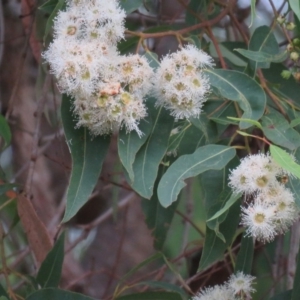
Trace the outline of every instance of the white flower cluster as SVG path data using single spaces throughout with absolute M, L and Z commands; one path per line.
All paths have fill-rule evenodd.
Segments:
M 168 55 L 163 58 L 159 67 L 156 73 L 155 84 L 155 92 L 158 99 L 158 105 L 162 105 L 171 111 L 171 113 L 176 119 L 180 119 L 192 117 L 198 117 L 201 111 L 203 104 L 206 100 L 206 95 L 210 88 L 208 77 L 203 73 L 203 69 L 213 66 L 212 58 L 204 52 L 191 45 L 187 45 L 180 50 L 174 53 Z
M 43 54 L 44 59 L 49 62 L 51 71 L 58 80 L 58 85 L 61 91 L 70 95 L 74 98 L 74 111 L 78 117 L 78 126 L 87 126 L 94 135 L 109 133 L 123 126 L 129 131 L 134 130 L 140 135 L 142 134 L 138 127 L 139 121 L 147 115 L 144 99 L 154 86 L 159 100 L 157 104 L 165 106 L 176 119 L 195 117 L 199 115 L 207 93 L 210 87 L 208 79 L 203 73 L 203 69 L 213 65 L 211 57 L 194 46 L 189 45 L 176 52 L 164 57 L 154 79 L 154 72 L 145 58 L 138 55 L 120 56 L 117 50 L 117 42 L 124 37 L 124 25 L 125 13 L 118 5 L 117 0 L 68 0 L 66 11 L 60 11 L 54 21 L 54 40 Z
M 191 299 L 194 300 L 221 300 L 219 299 L 226 300 L 244 300 L 251 299 L 251 293 L 255 292 L 255 290 L 252 286 L 255 277 L 250 275 L 246 275 L 241 272 L 237 272 L 237 273 L 230 276 L 229 280 L 222 285 L 217 285 L 213 287 L 209 287 L 201 291 L 196 296 Z
M 124 36 L 124 26 L 125 12 L 120 9 L 116 0 L 76 0 L 68 1 L 66 11 L 60 11 L 54 21 L 54 40 L 43 55 L 50 65 L 52 73 L 56 76 L 60 90 L 74 97 L 74 110 L 78 117 L 78 126 L 87 126 L 94 135 L 109 133 L 115 129 L 125 126 L 128 131 L 135 130 L 141 135 L 138 126 L 139 121 L 146 116 L 146 109 L 143 102 L 146 95 L 150 90 L 153 72 L 146 59 L 138 55 L 120 56 L 116 47 L 118 41 Z
M 241 163 L 236 169 L 232 170 L 229 179 L 229 184 L 234 191 L 238 193 L 243 192 L 246 196 L 250 196 L 254 200 L 246 207 L 242 207 L 242 217 L 241 224 L 246 227 L 247 234 L 252 236 L 256 239 L 263 242 L 268 242 L 273 240 L 277 234 L 285 233 L 298 217 L 298 210 L 295 203 L 294 197 L 290 190 L 284 186 L 284 180 L 289 174 L 280 167 L 276 163 L 269 154 L 257 154 L 248 156 L 242 159 Z

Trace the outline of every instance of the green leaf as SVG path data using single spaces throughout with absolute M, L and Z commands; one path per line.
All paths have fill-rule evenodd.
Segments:
M 143 0 L 120 0 L 120 5 L 125 11 L 127 15 L 138 9 L 143 3 Z
M 216 232 L 208 227 L 206 227 L 206 233 L 204 245 L 201 258 L 199 265 L 199 271 L 205 269 L 217 261 L 224 259 L 224 252 L 227 248 L 227 247 L 231 245 L 234 235 L 235 237 L 235 232 L 239 222 L 240 204 L 241 203 L 237 202 L 230 208 L 225 220 L 220 225 L 219 231 L 223 234 L 226 244 L 217 236 Z
M 283 292 L 274 296 L 271 298 L 269 299 L 272 300 L 291 300 L 292 298 L 291 299 L 292 295 L 292 290 L 288 290 L 288 291 Z M 298 297 L 297 299 L 299 299 Z
M 300 180 L 297 178 L 293 176 L 292 175 L 289 179 L 287 184 L 285 185 L 289 188 L 290 188 L 294 196 L 295 200 L 296 203 L 299 208 L 300 206 Z M 296 159 L 296 161 L 300 161 L 300 148 L 299 148 L 293 153 Z
M 300 123 L 300 118 L 297 118 L 293 120 L 290 122 L 290 127 L 295 127 L 299 125 Z
M 110 138 L 107 136 L 100 136 L 94 137 L 90 135 L 87 128 L 76 128 L 76 122 L 71 111 L 72 103 L 72 99 L 64 94 L 62 101 L 61 112 L 63 125 L 67 143 L 71 153 L 72 159 L 72 172 L 67 194 L 67 201 L 65 213 L 63 220 L 64 223 L 71 219 L 86 202 L 91 194 L 96 184 L 101 171 L 102 164 L 109 146 Z
M 0 115 L 0 136 L 2 137 L 4 141 L 4 146 L 3 144 L 2 148 L 6 148 L 11 142 L 11 133 L 10 128 L 4 116 L 2 115 Z
M 207 11 L 207 5 L 206 1 L 192 0 L 190 1 L 189 2 L 187 11 L 186 9 L 185 19 L 185 23 L 189 26 L 197 24 L 199 21 L 199 16 L 200 12 L 204 12 L 203 13 Z M 198 34 L 199 30 L 197 30 L 193 32 Z
M 238 53 L 234 51 L 234 49 L 239 48 L 247 48 L 246 44 L 242 42 L 223 42 L 219 44 L 219 47 L 223 57 L 225 58 L 227 63 L 230 65 L 239 67 L 243 68 L 247 67 L 247 60 L 243 56 Z M 214 56 L 217 57 L 217 53 L 215 49 L 214 50 L 215 53 Z M 211 42 L 211 47 L 213 47 L 212 44 Z
M 228 211 L 231 206 L 241 197 L 241 194 L 237 194 L 233 193 L 222 209 L 221 209 L 215 213 L 212 217 L 207 220 L 207 222 L 209 222 L 219 217 L 227 211 Z
M 139 293 L 122 296 L 115 299 L 119 300 L 182 300 L 181 296 L 177 293 L 171 292 L 145 292 L 143 293 Z
M 150 66 L 154 69 L 158 68 L 160 64 L 158 59 L 158 55 L 156 53 L 149 51 L 147 51 L 144 55 L 144 56 L 148 61 Z
M 219 145 L 209 145 L 198 148 L 193 154 L 181 156 L 171 165 L 163 176 L 158 187 L 158 197 L 162 206 L 166 207 L 172 204 L 172 202 L 176 201 L 178 195 L 180 191 L 185 185 L 184 180 L 190 177 L 198 175 L 208 170 L 215 169 L 222 169 L 235 155 L 235 151 L 233 148 Z
M 184 291 L 183 289 L 182 289 L 176 285 L 170 283 L 157 281 L 142 281 L 144 282 L 139 282 L 138 285 L 145 285 L 150 287 L 155 288 L 163 289 L 167 291 L 171 291 L 179 294 L 183 296 L 184 297 L 188 296 L 187 295 Z
M 40 10 L 46 13 L 51 14 L 55 8 L 58 2 L 58 0 L 50 0 L 48 1 L 47 1 L 38 8 Z
M 134 182 L 134 176 L 133 165 L 136 155 L 138 151 L 146 141 L 150 133 L 152 126 L 152 121 L 150 116 L 146 117 L 148 118 L 142 120 L 139 125 L 139 129 L 143 132 L 143 136 L 139 137 L 135 130 L 128 133 L 126 132 L 126 128 L 122 128 L 119 133 L 118 142 L 118 153 L 123 166 L 126 170 L 131 181 Z
M 207 220 L 206 223 L 207 227 L 208 227 L 216 232 L 214 233 L 225 243 L 226 243 L 226 239 L 220 230 L 220 224 L 222 223 L 226 220 L 229 210 L 229 209 L 226 210 L 216 218 L 210 218 L 219 212 L 228 202 L 232 197 L 232 191 L 230 187 L 226 186 L 218 196 L 215 195 L 216 201 L 211 205 L 209 207 L 206 214 L 207 215 L 207 219 L 213 219 L 211 220 Z M 234 203 L 230 205 L 231 207 Z
M 1 284 L 0 285 L 0 296 L 2 296 L 8 298 L 9 298 L 8 294 L 7 293 Z M 1 297 L 0 299 L 1 300 Z
M 226 117 L 230 120 L 237 121 L 241 122 L 239 121 L 247 122 L 261 129 L 262 129 L 262 127 L 260 123 L 256 121 L 248 119 L 239 118 L 231 117 Z
M 249 27 L 251 27 L 253 23 L 253 21 L 256 16 L 256 10 L 255 3 L 256 5 L 256 0 L 251 0 L 251 19 Z
M 243 235 L 241 243 L 241 247 L 238 254 L 235 267 L 235 273 L 240 271 L 244 273 L 245 274 L 251 274 L 252 265 L 254 252 L 254 242 L 252 237 L 250 237 Z
M 65 0 L 58 0 L 56 5 L 52 11 L 48 19 L 46 24 L 44 36 L 43 40 L 44 44 L 49 34 L 54 23 L 54 19 L 59 11 L 60 10 L 61 10 L 65 7 L 66 3 Z
M 174 120 L 166 110 L 162 107 L 155 109 L 154 104 L 155 99 L 151 98 L 148 102 L 148 112 L 153 121 L 153 126 L 147 140 L 137 154 L 133 165 L 134 181 L 131 185 L 133 189 L 143 197 L 147 199 L 150 199 L 153 193 L 154 184 L 157 176 L 160 163 L 167 151 L 169 138 L 173 125 Z
M 146 199 L 142 199 L 141 206 L 142 204 L 142 209 L 146 217 L 145 220 L 148 228 L 151 232 L 151 234 L 154 238 L 154 247 L 157 251 L 162 249 L 172 220 L 178 203 L 174 203 L 167 208 L 162 207 L 158 199 L 157 194 L 157 186 L 160 179 L 164 171 L 165 167 L 161 165 L 158 177 L 155 183 L 154 193 L 150 200 Z
M 209 76 L 211 85 L 217 89 L 223 97 L 237 102 L 241 108 L 245 112 L 242 116 L 243 119 L 249 119 L 257 121 L 261 118 L 264 112 L 266 103 L 266 96 L 263 90 L 259 84 L 251 78 L 245 74 L 237 71 L 216 69 L 214 70 L 205 70 L 204 72 Z M 251 124 L 241 121 L 239 126 L 242 129 L 250 128 Z
M 282 72 L 287 70 L 286 67 L 281 64 L 275 64 L 271 63 L 270 69 L 263 69 L 263 72 L 264 76 L 268 82 L 270 82 L 269 86 L 273 92 L 275 92 L 276 95 L 280 95 L 280 98 L 291 99 L 295 101 L 296 104 L 298 101 L 299 95 L 298 88 L 299 90 L 299 85 L 292 76 L 288 79 L 283 79 L 281 75 Z M 284 105 L 284 102 L 282 100 L 281 105 Z
M 62 233 L 56 242 L 54 246 L 48 254 L 45 259 L 42 263 L 37 275 L 36 279 L 39 285 L 43 288 L 58 287 L 61 275 L 62 268 L 64 257 L 64 241 L 65 233 Z
M 0 296 L 0 300 L 8 300 L 8 298 L 4 296 Z
M 94 299 L 81 294 L 68 291 L 59 289 L 51 288 L 45 288 L 47 289 L 42 289 L 35 292 L 34 292 L 27 297 L 26 296 L 26 300 L 51 300 L 55 299 L 64 300 L 94 300 Z
M 270 151 L 271 155 L 273 158 L 278 164 L 280 166 L 284 169 L 290 172 L 294 175 L 300 179 L 300 165 L 298 165 L 288 153 L 280 148 L 274 145 L 270 145 Z
M 207 144 L 212 144 L 217 142 L 218 138 L 218 134 L 216 124 L 215 124 L 207 117 L 206 113 L 201 113 L 201 115 L 197 118 L 190 118 L 189 120 L 191 123 L 202 131 L 205 137 L 206 143 Z
M 288 55 L 289 54 L 285 51 L 282 52 L 277 54 L 271 54 L 263 52 L 258 51 L 254 51 L 242 49 L 235 49 L 235 50 L 247 58 L 252 60 L 256 62 L 267 63 L 272 63 L 270 62 L 278 63 L 282 62 L 287 59 Z
M 290 127 L 289 123 L 284 117 L 284 116 L 272 108 L 268 108 L 269 113 L 263 116 L 261 120 L 262 128 L 265 135 L 269 140 L 278 145 L 286 148 L 290 150 L 296 150 L 300 145 L 300 135 L 297 131 Z
M 139 40 L 139 38 L 137 37 L 131 37 L 118 43 L 117 47 L 120 52 L 121 55 L 124 55 L 133 51 L 135 51 L 132 49 L 135 49 Z
M 253 34 L 249 43 L 249 50 L 257 52 L 263 52 L 267 54 L 273 55 L 278 54 L 279 50 L 279 47 L 271 28 L 267 26 L 262 26 L 257 28 Z M 270 66 L 270 62 L 257 62 L 250 60 L 250 66 L 254 72 L 255 72 L 257 68 L 269 68 Z
M 141 268 L 146 265 L 158 259 L 163 257 L 163 254 L 160 252 L 156 252 L 158 253 L 155 253 L 137 265 L 133 268 L 121 278 L 121 281 L 125 281 L 124 280 L 132 275 L 136 272 Z
M 174 157 L 178 157 L 185 154 L 191 154 L 198 148 L 208 143 L 202 131 L 192 124 L 187 122 L 182 126 L 183 128 L 177 134 L 171 135 L 169 142 L 168 149 L 168 154 L 172 154 Z M 169 161 L 169 157 L 165 158 Z
M 299 0 L 289 0 L 289 4 L 294 13 L 297 17 L 300 22 L 300 4 Z
M 291 300 L 299 300 L 300 298 L 300 283 L 299 285 L 300 279 L 300 256 L 298 253 L 297 261 L 296 274 L 295 272 L 294 281 L 292 295 Z M 298 252 L 299 254 L 299 251 Z

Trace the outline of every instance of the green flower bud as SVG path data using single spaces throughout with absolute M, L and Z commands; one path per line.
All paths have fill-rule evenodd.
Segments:
M 285 23 L 285 18 L 281 15 L 280 14 L 277 18 L 278 25 L 279 24 L 281 25 Z
M 293 44 L 297 46 L 300 46 L 300 39 L 299 38 L 295 38 L 293 41 Z
M 283 70 L 281 73 L 282 78 L 287 79 L 289 79 L 292 74 L 291 72 L 287 70 Z
M 296 25 L 292 22 L 290 22 L 286 24 L 286 29 L 291 31 L 295 29 Z
M 299 59 L 299 54 L 296 52 L 291 52 L 290 56 L 291 60 L 296 61 Z

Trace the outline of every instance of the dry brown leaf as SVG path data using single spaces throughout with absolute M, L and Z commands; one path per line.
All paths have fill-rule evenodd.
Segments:
M 47 230 L 43 222 L 39 219 L 31 202 L 24 194 L 20 194 L 17 199 L 18 213 L 28 240 L 30 246 L 35 256 L 38 263 L 41 263 L 45 258 L 48 253 L 52 247 L 51 239 Z

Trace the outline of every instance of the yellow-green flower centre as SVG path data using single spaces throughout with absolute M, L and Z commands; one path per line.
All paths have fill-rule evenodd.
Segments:
M 261 224 L 262 223 L 265 221 L 265 215 L 262 213 L 257 213 L 254 218 L 254 219 L 256 222 Z
M 262 188 L 266 186 L 268 182 L 268 179 L 264 176 L 260 176 L 262 177 L 257 178 L 256 182 L 258 186 L 258 187 Z
M 67 29 L 67 34 L 69 35 L 73 35 L 77 32 L 77 28 L 74 26 L 68 26 Z

